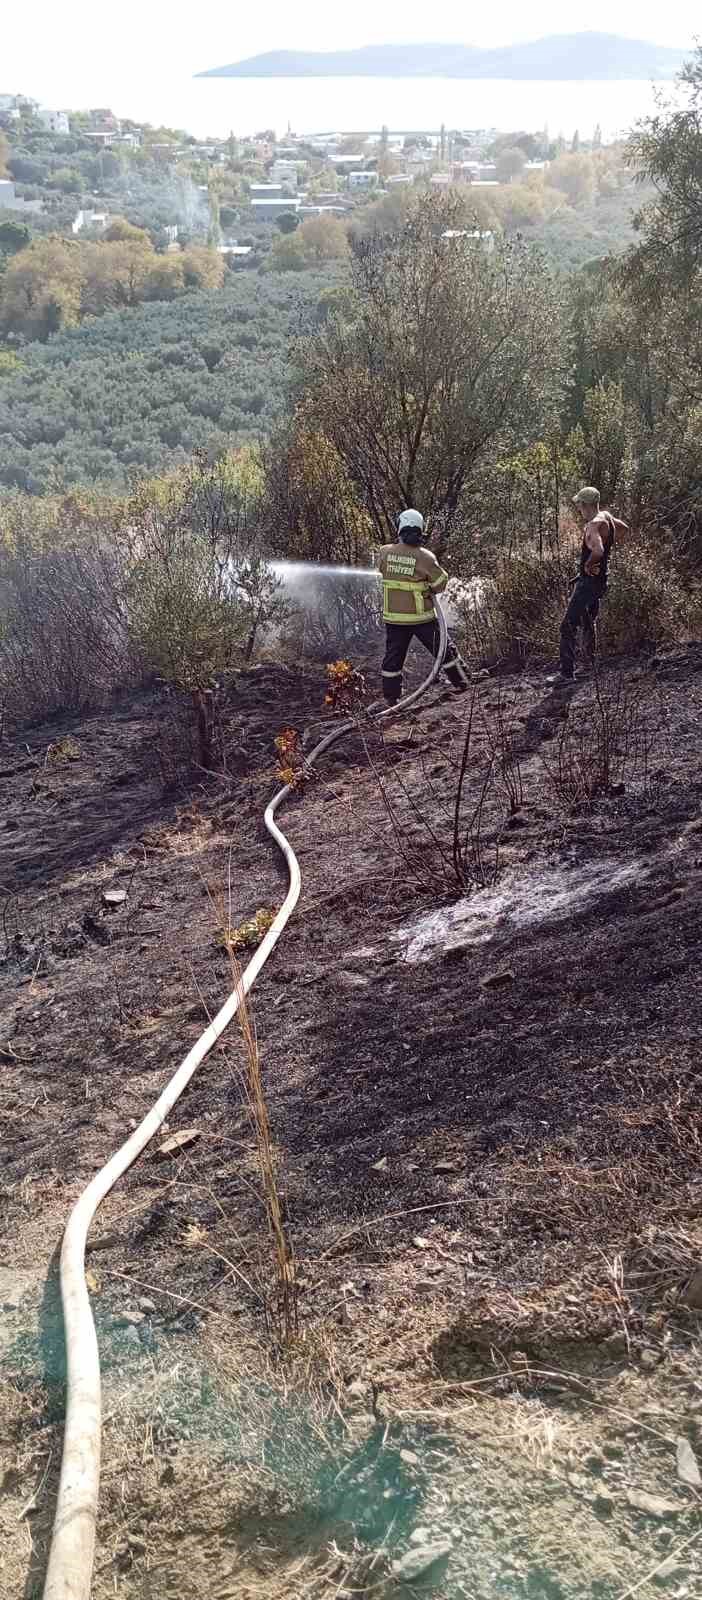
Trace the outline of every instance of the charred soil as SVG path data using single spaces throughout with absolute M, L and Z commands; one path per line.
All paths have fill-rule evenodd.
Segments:
M 302 903 L 251 997 L 285 1219 L 295 1261 L 299 1337 L 285 1358 L 276 1345 L 274 1273 L 245 1084 L 245 1052 L 236 1026 L 204 1064 L 166 1129 L 99 1211 L 87 1264 L 103 1358 L 106 1421 L 95 1597 L 341 1596 L 402 1587 L 402 1556 L 440 1549 L 422 1584 L 439 1597 L 567 1597 L 699 1593 L 702 1548 L 699 1492 L 679 1441 L 702 1461 L 702 1385 L 699 1378 L 702 1220 L 701 1140 L 702 648 L 691 645 L 647 662 L 615 662 L 564 699 L 536 673 L 479 681 L 464 699 L 432 705 L 384 736 L 363 720 L 290 801 L 282 823 L 301 860 Z M 0 951 L 0 1112 L 3 1120 L 0 1433 L 7 1441 L 0 1480 L 1 1596 L 40 1594 L 60 1454 L 64 1367 L 54 1258 L 72 1199 L 148 1108 L 233 984 L 224 932 L 281 903 L 285 876 L 260 821 L 276 779 L 275 736 L 292 726 L 308 749 L 323 715 L 324 677 L 269 665 L 235 676 L 218 708 L 219 776 L 190 771 L 184 708 L 146 699 L 68 726 L 9 732 L 0 751 L 2 940 Z M 474 721 L 457 826 L 455 800 L 469 717 Z M 194 1135 L 169 1154 L 159 1146 L 183 1129 Z

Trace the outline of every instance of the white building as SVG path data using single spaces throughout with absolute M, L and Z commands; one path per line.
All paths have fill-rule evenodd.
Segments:
M 405 173 L 389 175 L 385 181 L 387 188 L 398 188 L 402 186 L 412 186 L 413 182 L 412 175 Z
M 55 134 L 69 135 L 70 129 L 68 114 L 64 111 L 59 111 L 44 107 L 40 107 L 37 112 L 37 116 L 42 125 L 46 130 Z
M 15 183 L 10 180 L 0 180 L 0 208 L 11 209 L 27 213 L 40 214 L 43 210 L 43 204 L 41 200 L 29 201 L 19 197 L 16 193 Z
M 360 168 L 365 158 L 363 152 L 355 152 L 355 153 L 344 155 L 334 155 L 329 157 L 329 164 L 342 173 L 345 170 L 349 171 Z
M 282 196 L 275 198 L 260 198 L 251 200 L 251 208 L 255 218 L 262 221 L 275 222 L 277 217 L 287 213 L 297 214 L 300 203 L 298 197 Z
M 111 144 L 114 137 L 114 134 L 107 130 L 81 129 L 80 136 L 82 140 L 90 141 L 96 148 L 108 148 Z
M 108 213 L 80 209 L 77 214 L 72 224 L 72 234 L 77 235 L 87 228 L 95 228 L 104 233 L 109 224 L 110 218 Z
M 349 189 L 357 191 L 366 191 L 377 187 L 379 181 L 377 172 L 373 171 L 350 171 L 348 178 Z
M 274 162 L 270 173 L 270 177 L 273 184 L 279 184 L 289 190 L 296 191 L 298 184 L 298 168 L 296 162 L 288 160 L 279 159 Z
M 478 240 L 483 246 L 487 254 L 493 254 L 495 247 L 495 239 L 492 230 L 478 230 L 448 229 L 442 234 L 442 238 L 450 240 L 463 239 L 469 239 Z
M 297 210 L 297 215 L 301 218 L 317 216 L 348 216 L 350 207 L 339 204 L 316 204 L 311 202 L 300 204 Z
M 450 187 L 452 181 L 450 173 L 442 172 L 438 172 L 431 175 L 430 183 L 433 187 L 446 189 Z
M 422 174 L 425 170 L 427 165 L 436 159 L 436 153 L 431 149 L 424 150 L 415 150 L 405 158 L 407 173 L 417 175 Z
M 8 94 L 0 94 L 0 113 L 19 118 L 22 110 L 36 113 L 38 109 L 38 103 L 22 95 Z
M 460 164 L 458 169 L 462 177 L 467 181 L 497 181 L 497 168 L 495 163 L 475 161 L 467 161 Z
M 257 201 L 269 201 L 282 199 L 283 193 L 282 183 L 251 183 L 250 188 L 250 198 L 252 202 Z

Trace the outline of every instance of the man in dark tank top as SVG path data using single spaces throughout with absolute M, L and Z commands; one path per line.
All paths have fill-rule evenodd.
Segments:
M 627 524 L 607 510 L 600 508 L 600 494 L 596 488 L 587 485 L 578 492 L 573 501 L 584 524 L 579 571 L 560 630 L 560 680 L 573 681 L 578 627 L 582 629 L 583 649 L 590 662 L 594 659 L 597 641 L 596 625 L 602 599 L 606 593 L 609 563 L 616 541 L 628 532 Z

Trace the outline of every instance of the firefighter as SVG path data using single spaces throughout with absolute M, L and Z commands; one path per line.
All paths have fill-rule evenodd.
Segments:
M 407 509 L 399 516 L 397 542 L 383 547 L 379 552 L 378 567 L 383 579 L 384 620 L 386 627 L 386 649 L 382 667 L 383 698 L 391 705 L 396 704 L 402 696 L 403 668 L 409 647 L 414 636 L 435 657 L 439 647 L 439 630 L 433 599 L 447 587 L 448 575 L 439 565 L 433 553 L 421 544 L 424 527 L 424 517 L 415 509 Z M 453 642 L 449 639 L 442 670 L 454 691 L 462 693 L 468 688 L 467 674 Z
M 560 630 L 560 681 L 566 683 L 574 679 L 576 641 L 578 627 L 582 628 L 584 652 L 590 664 L 594 662 L 597 644 L 597 620 L 601 602 L 607 590 L 608 566 L 616 541 L 628 534 L 628 525 L 600 506 L 600 495 L 597 487 L 585 486 L 572 500 L 584 525 L 579 570 Z

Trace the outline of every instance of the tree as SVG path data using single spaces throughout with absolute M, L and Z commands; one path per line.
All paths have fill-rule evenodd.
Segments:
M 547 419 L 563 388 L 566 352 L 560 292 L 537 254 L 520 244 L 501 244 L 490 257 L 476 238 L 448 239 L 443 235 L 457 226 L 456 204 L 427 195 L 400 236 L 373 237 L 356 245 L 352 260 L 352 315 L 330 319 L 299 351 L 301 382 L 309 427 L 317 428 L 338 451 L 381 538 L 392 530 L 402 505 L 415 505 L 447 531 L 456 517 L 467 478 L 498 440 L 519 444 Z
M 501 134 L 489 148 L 489 157 L 494 160 L 506 149 L 519 148 L 527 160 L 539 159 L 543 153 L 543 137 L 522 131 Z
M 497 191 L 493 191 L 494 196 L 493 205 L 504 227 L 509 231 L 538 224 L 545 215 L 544 186 L 524 184 L 509 184 Z
M 13 151 L 7 158 L 6 162 L 10 177 L 19 183 L 34 184 L 42 185 L 48 176 L 46 166 L 42 163 L 20 152 Z
M 299 228 L 295 233 L 281 236 L 274 241 L 270 256 L 270 264 L 274 270 L 283 271 L 303 271 L 308 264 L 307 255 L 304 243 L 301 237 L 301 232 Z
M 257 517 L 252 514 L 251 495 L 261 495 L 262 475 L 249 451 L 243 463 L 225 453 L 212 462 L 201 452 L 180 475 L 139 486 L 126 508 L 133 565 L 127 595 L 131 634 L 142 657 L 169 683 L 191 694 L 198 729 L 200 765 L 211 767 L 213 729 L 208 694 L 214 676 L 238 658 L 250 659 L 259 625 L 281 620 L 286 609 L 280 598 L 280 585 L 259 551 Z
M 601 126 L 598 121 L 595 127 L 593 134 L 592 147 L 594 151 L 599 151 L 602 147 L 603 139 Z
M 524 551 L 525 535 L 536 543 L 540 560 L 548 548 L 552 552 L 558 549 L 560 516 L 564 495 L 570 496 L 582 471 L 569 440 L 565 445 L 555 430 L 544 440 L 540 440 L 513 454 L 501 454 L 480 469 L 470 484 L 464 507 L 464 525 L 479 530 L 465 550 L 466 561 L 461 575 L 474 576 L 476 572 L 488 574 L 503 557 Z
M 282 234 L 287 235 L 294 233 L 299 225 L 299 219 L 295 213 L 291 212 L 286 212 L 279 215 L 276 219 L 276 225 Z
M 105 242 L 129 242 L 149 247 L 151 243 L 148 231 L 132 224 L 124 216 L 115 216 L 111 220 L 103 236 Z
M 350 253 L 346 230 L 343 224 L 338 218 L 321 215 L 306 219 L 300 229 L 300 234 L 308 259 L 316 263 L 345 258 Z
M 0 222 L 0 255 L 13 256 L 25 248 L 29 244 L 31 237 L 29 229 L 25 224 L 20 224 L 12 221 Z
M 695 296 L 681 291 L 657 301 L 643 285 L 623 283 L 620 273 L 596 264 L 578 276 L 573 306 L 576 337 L 572 413 L 583 471 L 588 464 L 627 495 L 632 517 L 639 525 L 671 529 L 676 548 L 697 573 L 702 546 L 702 482 L 699 441 L 702 410 L 702 330 Z
M 269 538 L 275 549 L 304 560 L 353 564 L 368 559 L 372 540 L 372 524 L 361 504 L 341 454 L 324 434 L 309 425 L 304 404 L 297 411 L 288 429 L 274 438 L 268 450 L 266 479 Z
M 625 266 L 625 278 L 637 294 L 645 293 L 660 303 L 670 288 L 676 292 L 692 288 L 702 264 L 702 44 L 678 77 L 682 102 L 671 109 L 665 108 L 638 125 L 629 142 L 626 159 L 635 172 L 655 187 L 655 199 L 641 209 L 634 223 L 643 236 L 642 243 L 631 251 Z
M 497 175 L 499 182 L 504 183 L 512 182 L 515 177 L 519 176 L 523 172 L 526 161 L 523 151 L 515 146 L 501 151 L 496 160 Z
M 5 135 L 0 130 L 0 179 L 8 178 L 8 173 L 7 162 L 10 149 L 9 143 Z
M 79 320 L 81 279 L 80 250 L 74 243 L 53 236 L 35 241 L 10 259 L 3 281 L 0 302 L 0 323 L 5 330 L 22 334 L 25 338 L 45 340 L 60 328 L 75 324 Z
M 144 286 L 144 299 L 149 300 L 172 300 L 185 289 L 185 278 L 182 254 L 169 254 L 167 255 L 156 255 L 148 271 Z
M 392 232 L 401 233 L 416 208 L 419 200 L 418 190 L 413 186 L 405 185 L 393 188 L 389 193 L 375 200 L 360 213 L 355 212 L 349 228 L 350 237 L 357 242 L 374 234 L 386 235 Z
M 548 174 L 549 184 L 566 194 L 571 205 L 576 207 L 593 202 L 595 190 L 595 166 L 590 156 L 583 154 L 562 154 L 552 163 Z
M 46 179 L 48 188 L 57 190 L 65 194 L 79 194 L 83 186 L 82 176 L 76 169 L 64 168 L 59 168 Z
M 325 165 L 315 172 L 309 183 L 309 193 L 312 198 L 321 192 L 337 194 L 339 190 L 339 178 L 335 168 L 330 165 Z
M 588 390 L 584 398 L 581 428 L 577 430 L 579 465 L 583 478 L 599 487 L 605 504 L 614 501 L 622 488 L 622 477 L 628 441 L 627 412 L 621 383 L 605 380 Z
M 156 258 L 148 236 L 144 245 L 140 237 L 107 243 L 86 244 L 80 247 L 83 276 L 81 307 L 83 314 L 97 315 L 113 308 L 136 306 L 144 297 L 145 287 Z
M 200 246 L 191 246 L 181 254 L 186 288 L 211 289 L 221 288 L 226 270 L 222 256 L 213 250 Z
M 577 128 L 574 133 L 571 145 L 571 153 L 576 154 L 580 152 L 580 138 L 579 131 Z

